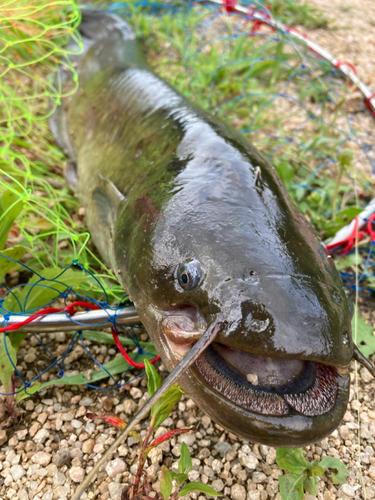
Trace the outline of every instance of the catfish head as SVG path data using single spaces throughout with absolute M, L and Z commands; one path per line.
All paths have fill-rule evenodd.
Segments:
M 146 329 L 168 369 L 173 369 L 211 324 L 223 317 L 223 327 L 216 338 L 181 379 L 181 384 L 196 402 L 214 421 L 242 438 L 274 446 L 300 446 L 323 439 L 338 426 L 346 410 L 350 380 L 348 369 L 354 350 L 351 334 L 352 308 L 332 259 L 313 233 L 308 223 L 293 205 L 272 167 L 250 146 L 225 140 L 203 126 L 195 125 L 195 129 L 188 131 L 179 148 L 179 160 L 182 166 L 162 197 L 156 197 L 151 188 L 142 193 L 142 199 L 148 198 L 143 215 L 139 211 L 139 199 L 129 199 L 126 209 L 118 220 L 115 239 L 115 256 L 124 286 L 128 289 Z

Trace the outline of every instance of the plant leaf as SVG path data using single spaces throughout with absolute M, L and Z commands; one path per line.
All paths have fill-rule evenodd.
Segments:
M 86 331 L 82 331 L 82 336 L 84 339 L 91 340 L 95 342 L 110 344 L 115 344 L 113 337 L 111 333 L 92 330 L 92 331 L 88 330 Z M 139 345 L 144 349 L 146 349 L 152 353 L 156 355 L 156 350 L 151 342 L 147 342 L 139 341 Z M 122 336 L 119 336 L 120 343 L 123 345 L 134 347 L 134 340 L 130 338 L 126 338 Z M 71 331 L 66 333 L 72 333 Z
M 311 468 L 311 472 L 316 476 L 320 476 L 324 474 L 324 470 L 321 466 L 317 465 Z
M 341 271 L 349 267 L 360 265 L 362 262 L 362 258 L 361 254 L 357 253 L 355 253 L 345 256 L 338 256 L 334 258 L 335 265 L 338 271 Z
M 180 486 L 188 479 L 188 475 L 186 474 L 180 473 L 176 473 L 172 471 L 169 471 L 170 476 L 172 480 L 176 480 L 177 484 Z
M 294 174 L 294 170 L 292 166 L 291 166 L 289 162 L 280 162 L 276 169 L 285 186 L 287 187 L 289 183 L 293 180 Z
M 16 364 L 16 352 L 12 344 L 7 336 L 2 333 L 0 335 L 0 380 L 4 386 L 6 393 L 11 393 L 11 382 L 12 376 L 14 372 L 14 367 Z
M 307 467 L 308 469 L 311 463 L 307 462 L 303 455 L 303 450 L 300 448 L 277 448 L 276 453 L 276 461 L 280 468 L 284 469 L 295 474 L 302 474 Z
M 17 403 L 36 393 L 36 392 L 40 390 L 42 384 L 38 382 L 34 382 L 32 385 L 25 390 L 18 391 L 16 395 L 15 394 L 15 399 Z
M 148 360 L 145 360 L 145 369 L 148 380 L 147 389 L 150 396 L 152 396 L 161 385 L 162 384 L 162 380 L 155 368 Z
M 22 200 L 14 193 L 11 190 L 5 191 L 0 200 L 0 250 L 4 249 L 8 234 L 14 221 L 22 210 L 23 206 Z
M 40 271 L 39 275 L 35 274 L 28 283 L 28 284 L 24 286 L 20 296 L 20 301 L 24 310 L 33 310 L 43 306 L 48 303 L 58 298 L 61 292 L 65 291 L 71 287 L 73 289 L 87 280 L 87 275 L 81 271 L 74 271 L 73 269 L 69 269 L 63 272 L 63 269 L 57 267 L 55 268 L 47 268 Z
M 190 454 L 188 447 L 185 442 L 182 442 L 181 447 L 181 453 L 180 458 L 178 464 L 178 469 L 181 474 L 188 474 L 190 471 L 192 467 L 192 462 Z
M 164 500 L 168 500 L 171 494 L 173 486 L 172 480 L 169 472 L 165 465 L 162 466 L 162 467 L 160 479 L 160 489 Z
M 326 456 L 321 460 L 319 464 L 322 468 L 327 469 L 333 469 L 329 476 L 334 484 L 344 484 L 346 481 L 346 477 L 350 474 L 347 468 L 343 462 L 337 458 Z
M 355 311 L 352 319 L 352 323 L 353 339 L 356 344 L 362 353 L 367 357 L 371 356 L 375 351 L 375 339 L 373 327 L 371 325 L 367 324 L 359 309 L 355 306 Z
M 181 397 L 184 392 L 184 390 L 177 385 L 174 385 L 167 391 L 165 395 L 160 398 L 155 404 L 152 409 L 151 412 L 152 417 L 155 417 L 154 427 L 158 427 L 170 414 L 175 404 L 179 401 Z
M 188 493 L 194 491 L 198 491 L 212 497 L 223 496 L 211 487 L 206 484 L 199 482 L 191 482 L 186 485 L 179 491 L 178 496 L 184 496 Z
M 303 472 L 302 474 L 287 474 L 283 476 L 279 476 L 280 489 L 280 493 L 283 500 L 303 500 L 305 495 L 303 486 L 306 476 Z
M 98 371 L 92 370 L 91 377 L 89 380 L 87 377 L 87 371 L 78 374 L 60 378 L 43 383 L 40 388 L 41 390 L 52 385 L 77 385 L 92 384 L 109 376 L 107 372 L 113 375 L 124 372 L 130 367 L 123 357 L 118 357 L 103 365 L 103 367 Z M 138 362 L 142 362 L 146 358 L 146 354 L 137 355 L 137 353 L 129 353 L 130 358 L 135 359 L 135 356 Z
M 0 311 L 5 314 L 10 313 L 17 313 L 21 312 L 21 310 L 20 305 L 18 301 L 21 293 L 19 289 L 14 289 L 10 292 L 7 292 L 7 293 L 2 304 L 2 308 L 0 308 Z
M 8 335 L 14 349 L 16 353 L 18 352 L 21 342 L 27 337 L 27 333 L 23 332 L 15 331 L 10 331 Z
M 355 217 L 361 213 L 362 209 L 354 207 L 347 207 L 341 211 L 334 214 L 332 219 L 328 220 L 324 223 L 322 227 L 326 232 L 326 237 L 330 237 L 335 235 L 340 229 L 351 222 Z
M 6 257 L 19 261 L 27 250 L 24 246 L 19 245 L 12 248 L 8 248 L 1 251 L 0 260 L 0 283 L 8 272 L 16 270 L 20 268 L 20 264 L 8 259 Z
M 307 477 L 306 478 L 303 484 L 303 486 L 306 492 L 310 493 L 311 495 L 315 495 L 319 494 L 318 487 L 319 478 L 315 476 Z

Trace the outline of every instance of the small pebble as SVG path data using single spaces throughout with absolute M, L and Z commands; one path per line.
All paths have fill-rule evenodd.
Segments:
M 262 472 L 257 472 L 257 471 L 252 474 L 252 479 L 255 484 L 259 484 L 262 483 L 267 482 L 267 476 Z
M 117 474 L 119 474 L 123 473 L 126 469 L 126 465 L 124 461 L 119 458 L 116 458 L 116 459 L 109 462 L 105 468 L 107 475 L 111 478 L 115 478 Z
M 70 453 L 68 448 L 62 448 L 54 454 L 53 459 L 53 463 L 59 468 L 70 463 L 71 459 Z
M 72 421 L 74 418 L 74 416 L 72 412 L 65 412 L 67 413 L 63 413 L 61 416 L 62 421 Z
M 234 484 L 231 488 L 230 493 L 231 491 L 231 496 L 232 500 L 246 500 L 247 495 L 246 490 L 243 485 L 238 484 Z
M 89 454 L 92 452 L 95 445 L 95 443 L 94 439 L 91 438 L 83 442 L 82 447 L 82 452 L 85 453 Z
M 138 399 L 142 397 L 143 395 L 142 391 L 138 388 L 136 387 L 132 387 L 130 390 L 130 394 L 134 399 Z
M 29 430 L 29 434 L 32 438 L 33 437 L 35 436 L 37 432 L 40 427 L 40 424 L 37 422 L 35 422 L 30 426 Z
M 125 414 L 130 415 L 136 410 L 137 406 L 137 405 L 133 399 L 127 399 L 123 402 L 123 406 Z
M 22 441 L 25 440 L 26 437 L 28 433 L 27 429 L 23 429 L 16 432 L 16 433 L 18 440 Z
M 272 448 L 271 447 L 266 457 L 266 463 L 269 465 L 271 465 L 275 463 L 276 459 L 276 449 Z
M 26 410 L 32 412 L 35 406 L 35 405 L 32 399 L 30 399 L 30 398 L 26 400 L 25 407 Z
M 49 453 L 42 451 L 41 451 L 34 454 L 31 459 L 36 464 L 38 464 L 42 466 L 46 466 L 50 463 L 52 459 L 52 455 Z
M 196 440 L 196 436 L 194 432 L 186 434 L 179 436 L 178 440 L 181 444 L 183 441 L 188 447 L 193 445 L 194 444 Z
M 127 485 L 114 482 L 115 483 L 110 483 L 108 486 L 108 488 L 111 500 L 121 500 L 121 495 L 123 488 Z
M 91 397 L 86 396 L 82 398 L 80 402 L 81 405 L 86 407 L 91 405 L 95 402 L 94 401 Z
M 344 484 L 341 488 L 341 490 L 345 496 L 351 498 L 355 496 L 355 492 L 354 488 L 350 485 L 348 484 Z
M 79 429 L 83 425 L 82 421 L 75 419 L 74 418 L 71 422 L 73 428 L 75 429 Z
M 5 430 L 3 429 L 1 429 L 0 432 L 0 446 L 6 442 L 7 440 L 7 435 Z
M 248 469 L 253 470 L 258 466 L 259 462 L 257 458 L 253 455 L 251 454 L 247 454 L 239 449 L 238 456 L 238 458 L 241 464 L 242 465 Z
M 363 381 L 363 382 L 368 383 L 372 381 L 373 380 L 373 376 L 370 373 L 366 368 L 362 368 L 360 372 L 361 377 Z
M 23 359 L 26 363 L 33 363 L 36 359 L 36 354 L 34 353 L 30 353 L 26 355 L 25 355 Z
M 26 473 L 22 465 L 15 465 L 10 468 L 10 472 L 12 476 L 14 481 L 17 481 L 23 477 Z
M 247 492 L 247 500 L 261 500 L 261 491 L 256 489 L 257 490 L 251 490 Z
M 224 441 L 219 441 L 215 444 L 214 448 L 220 455 L 223 459 L 224 458 L 226 454 L 232 450 L 232 446 L 228 443 Z
M 49 431 L 46 429 L 42 428 L 36 433 L 33 439 L 36 444 L 43 444 L 48 438 L 49 440 L 50 435 Z
M 221 479 L 217 479 L 213 481 L 211 485 L 213 489 L 220 493 L 224 488 L 224 484 L 222 480 Z
M 83 481 L 85 474 L 85 472 L 83 468 L 79 466 L 73 466 L 69 471 L 69 475 L 73 482 L 79 483 Z
M 103 444 L 101 443 L 99 443 L 94 446 L 93 450 L 95 454 L 102 454 L 105 450 L 105 448 Z

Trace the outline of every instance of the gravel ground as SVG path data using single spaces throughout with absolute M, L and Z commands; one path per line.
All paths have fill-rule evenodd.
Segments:
M 117 431 L 100 421 L 87 421 L 85 412 L 112 412 L 128 421 L 148 399 L 145 389 L 146 379 L 137 379 L 124 394 L 87 392 L 75 387 L 50 389 L 42 396 L 29 399 L 21 404 L 25 418 L 17 428 L 8 430 L 9 440 L 5 435 L 5 430 L 0 431 L 0 440 L 4 443 L 0 450 L 1 499 L 38 500 L 67 500 L 78 484 L 114 439 Z M 193 468 L 189 474 L 189 480 L 206 482 L 232 500 L 281 500 L 277 478 L 282 472 L 275 462 L 276 450 L 270 447 L 248 443 L 225 431 L 200 412 L 192 400 L 184 396 L 176 409 L 157 432 L 157 436 L 173 428 L 196 426 L 196 431 L 164 443 L 153 451 L 146 467 L 147 477 L 155 489 L 159 489 L 158 475 L 162 463 L 176 470 L 182 440 L 186 442 L 193 458 Z M 327 455 L 339 458 L 346 464 L 351 474 L 346 484 L 337 489 L 324 475 L 319 483 L 319 500 L 375 498 L 375 403 L 374 399 L 375 383 L 365 368 L 360 370 L 358 378 L 358 390 L 355 389 L 355 373 L 353 365 L 352 375 L 353 381 L 348 410 L 339 429 L 319 443 L 305 448 L 307 458 L 312 460 Z M 120 500 L 120 491 L 135 472 L 138 446 L 135 438 L 129 437 L 101 473 L 85 498 L 105 500 Z M 136 429 L 144 436 L 148 421 Z M 191 492 L 189 498 L 202 500 L 205 498 Z
M 85 417 L 86 412 L 113 412 L 128 421 L 146 401 L 145 379 L 139 379 L 123 392 L 113 391 L 104 393 L 79 387 L 63 387 L 53 388 L 20 404 L 22 411 L 21 419 L 16 426 L 0 429 L 0 498 L 18 500 L 68 500 L 78 484 L 115 438 L 117 431 L 106 424 L 88 421 Z M 187 443 L 193 458 L 193 468 L 189 475 L 190 480 L 198 480 L 211 485 L 226 497 L 235 500 L 281 500 L 277 478 L 282 472 L 275 463 L 275 449 L 245 442 L 226 432 L 199 411 L 193 401 L 185 395 L 176 409 L 159 430 L 159 434 L 175 427 L 196 426 L 195 432 L 163 444 L 151 453 L 146 469 L 150 481 L 158 491 L 158 477 L 162 462 L 175 470 L 182 440 Z M 346 484 L 337 489 L 325 475 L 319 483 L 318 497 L 308 496 L 306 500 L 363 499 L 375 499 L 375 383 L 365 368 L 356 375 L 354 363 L 351 372 L 353 382 L 348 410 L 340 427 L 328 438 L 317 444 L 305 448 L 307 458 L 312 459 L 328 455 L 340 458 L 348 467 L 351 474 Z M 329 18 L 336 18 L 334 25 L 348 27 L 344 29 L 309 31 L 309 36 L 320 43 L 341 59 L 352 62 L 365 82 L 375 87 L 375 2 L 371 0 L 309 0 L 310 4 L 321 8 Z M 122 487 L 129 482 L 135 471 L 138 446 L 131 436 L 102 471 L 85 498 L 119 500 Z M 20 351 L 20 365 L 25 371 L 34 369 L 44 360 L 29 340 Z M 77 347 L 69 359 L 72 369 L 77 369 L 77 363 L 84 367 L 88 365 L 84 352 Z M 56 352 L 64 352 L 67 341 L 65 334 L 56 334 L 50 338 Z M 101 347 L 98 353 L 104 362 L 116 352 L 110 347 Z M 191 493 L 189 498 L 203 500 L 203 496 Z M 373 122 L 364 115 L 366 126 L 373 127 Z M 371 312 L 375 310 L 375 303 L 366 303 Z M 144 435 L 147 422 L 137 429 Z

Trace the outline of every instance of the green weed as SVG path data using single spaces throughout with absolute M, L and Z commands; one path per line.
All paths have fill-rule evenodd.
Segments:
M 328 28 L 329 24 L 329 21 L 320 10 L 311 6 L 308 2 L 296 0 L 269 0 L 267 2 L 273 15 L 277 17 L 287 25 L 289 26 L 302 25 L 308 29 Z
M 318 488 L 319 477 L 325 474 L 332 480 L 333 484 L 344 484 L 349 473 L 343 462 L 333 457 L 325 456 L 321 461 L 315 460 L 311 463 L 306 460 L 303 454 L 303 450 L 299 448 L 278 448 L 276 451 L 276 461 L 280 468 L 285 470 L 290 473 L 279 477 L 281 498 L 284 500 L 303 500 L 306 494 L 316 495 L 319 493 Z
M 140 441 L 140 449 L 138 467 L 134 483 L 124 488 L 121 499 L 126 500 L 131 499 L 140 500 L 146 496 L 149 497 L 153 489 L 144 476 L 143 472 L 149 452 L 158 445 L 174 437 L 196 430 L 193 428 L 172 430 L 153 440 L 152 435 L 171 413 L 175 405 L 180 399 L 184 391 L 176 384 L 169 389 L 156 403 L 151 410 L 151 419 L 144 440 L 134 431 L 130 433 Z M 161 495 L 154 491 L 155 498 L 162 500 L 176 500 L 177 497 L 184 496 L 188 493 L 194 491 L 200 492 L 212 497 L 222 496 L 208 485 L 200 482 L 188 482 L 188 474 L 192 468 L 192 461 L 187 445 L 182 442 L 180 458 L 178 462 L 178 472 L 171 471 L 163 464 L 160 479 L 160 485 Z M 154 367 L 149 361 L 145 359 L 145 368 L 148 380 L 147 390 L 151 397 L 162 384 L 162 380 Z M 87 417 L 93 420 L 97 419 L 104 420 L 112 425 L 124 429 L 127 424 L 121 419 L 115 415 L 96 415 L 88 412 Z

